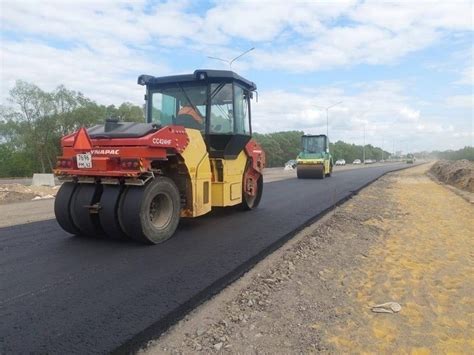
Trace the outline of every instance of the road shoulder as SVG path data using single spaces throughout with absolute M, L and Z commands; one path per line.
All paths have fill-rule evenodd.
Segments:
M 421 166 L 387 175 L 366 188 L 327 217 L 304 231 L 282 248 L 261 262 L 250 272 L 209 301 L 192 312 L 142 351 L 149 354 L 165 353 L 220 352 L 246 353 L 253 352 L 278 353 L 322 351 L 346 352 L 356 348 L 362 351 L 389 351 L 402 348 L 409 352 L 426 349 L 445 350 L 447 345 L 462 351 L 473 350 L 472 335 L 466 322 L 472 311 L 472 303 L 468 302 L 460 277 L 450 278 L 455 272 L 456 260 L 467 261 L 467 268 L 471 263 L 463 251 L 462 243 L 472 244 L 472 229 L 467 222 L 472 215 L 472 206 L 449 191 L 431 181 L 425 174 L 427 166 Z M 442 227 L 436 214 L 446 206 L 437 206 L 425 220 L 420 208 L 429 201 L 422 201 L 424 195 L 434 203 L 448 200 L 462 220 L 450 214 L 443 233 L 436 235 L 438 243 L 433 242 L 429 226 Z M 398 301 L 402 306 L 401 313 L 392 315 L 371 313 L 368 304 Z M 424 270 L 426 263 L 436 263 L 438 248 L 453 255 L 444 264 Z M 447 243 L 453 231 L 448 228 L 461 228 L 458 242 Z M 420 246 L 426 250 L 414 266 L 410 261 Z M 449 309 L 446 302 L 456 302 L 464 307 L 464 316 L 459 309 Z M 440 327 L 429 327 L 433 313 L 442 322 Z M 424 271 L 431 273 L 426 280 L 420 279 Z M 445 298 L 436 298 L 441 291 Z M 425 303 L 425 298 L 432 298 L 431 302 Z M 441 267 L 450 272 L 440 272 Z M 419 244 L 408 242 L 416 239 Z
M 7 204 L 0 204 L 0 228 L 45 220 L 54 218 L 54 198 L 49 199 L 30 201 Z

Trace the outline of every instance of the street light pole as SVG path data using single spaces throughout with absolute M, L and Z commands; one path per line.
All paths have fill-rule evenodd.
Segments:
M 327 132 L 326 136 L 329 137 L 328 131 L 329 119 L 329 109 L 334 107 L 342 103 L 342 101 L 341 101 L 326 107 L 319 106 L 317 105 L 313 105 L 316 107 L 320 109 L 324 109 L 326 111 L 327 125 L 326 123 L 327 128 Z
M 364 122 L 363 138 L 363 164 L 365 164 L 365 135 L 366 129 L 366 125 Z
M 328 131 L 328 121 L 329 123 L 328 115 L 329 109 L 326 109 L 327 123 L 327 132 L 326 136 L 328 137 L 329 136 Z
M 253 47 L 243 52 L 234 58 L 230 60 L 220 58 L 211 56 L 209 56 L 206 58 L 217 60 L 224 62 L 228 64 L 230 69 L 232 69 L 232 63 L 246 54 L 255 49 L 255 47 Z
M 384 156 L 384 148 L 383 150 L 384 142 L 384 137 L 382 137 L 382 147 L 381 151 L 382 149 L 381 156 L 381 160 L 383 160 Z
M 363 163 L 365 163 L 365 139 L 366 127 L 366 123 L 364 120 L 363 135 Z M 361 118 L 368 112 L 371 110 L 369 109 L 362 113 L 356 116 L 356 117 Z

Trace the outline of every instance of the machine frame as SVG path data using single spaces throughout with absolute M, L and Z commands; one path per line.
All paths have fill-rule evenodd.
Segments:
M 121 236 L 157 244 L 169 238 L 177 227 L 176 217 L 196 217 L 209 212 L 212 207 L 222 207 L 240 205 L 246 209 L 252 209 L 258 206 L 262 195 L 265 155 L 262 149 L 251 137 L 251 97 L 256 88 L 255 84 L 230 71 L 196 70 L 193 74 L 163 77 L 141 75 L 138 79 L 138 84 L 146 86 L 146 123 L 126 123 L 111 119 L 102 125 L 80 130 L 63 138 L 61 142 L 63 153 L 58 159 L 54 174 L 65 182 L 56 199 L 55 210 L 58 222 L 67 231 L 74 234 Z M 206 89 L 205 129 L 201 130 L 174 123 L 178 118 L 178 105 L 171 125 L 153 122 L 152 107 L 153 92 L 163 88 L 197 83 Z M 211 131 L 211 85 L 232 84 L 232 110 L 227 113 L 233 121 L 234 130 L 225 134 Z M 237 132 L 235 93 L 236 85 L 244 91 L 247 108 L 248 132 Z M 169 219 L 172 223 L 164 223 L 161 229 L 149 223 L 155 216 L 157 221 Z M 168 214 L 160 217 L 159 206 L 169 206 Z M 161 198 L 152 198 L 153 193 Z M 166 190 L 160 196 L 160 189 Z

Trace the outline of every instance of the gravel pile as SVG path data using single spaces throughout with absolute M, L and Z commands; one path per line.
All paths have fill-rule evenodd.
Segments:
M 28 201 L 33 200 L 53 198 L 56 194 L 60 186 L 51 187 L 47 186 L 27 186 L 16 183 L 11 184 L 0 184 L 0 204 L 5 204 Z
M 436 162 L 431 168 L 429 172 L 442 182 L 449 184 L 463 190 L 470 192 L 474 192 L 474 162 L 466 160 L 450 161 L 443 160 Z

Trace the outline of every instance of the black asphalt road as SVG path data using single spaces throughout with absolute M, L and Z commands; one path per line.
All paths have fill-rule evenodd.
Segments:
M 50 220 L 0 229 L 0 353 L 50 353 L 55 354 L 121 352 L 134 349 L 159 333 L 191 309 L 238 277 L 266 254 L 275 249 L 302 227 L 312 221 L 322 212 L 388 171 L 405 167 L 406 163 L 339 172 L 324 180 L 306 180 L 290 179 L 265 184 L 263 198 L 259 209 L 249 212 L 221 209 L 207 216 L 182 222 L 175 236 L 166 243 L 156 246 L 147 246 L 130 243 L 88 239 L 71 236 L 61 230 L 54 220 Z

